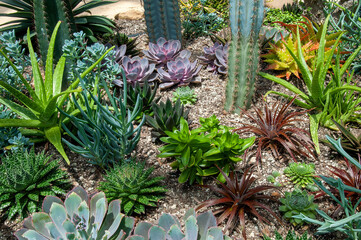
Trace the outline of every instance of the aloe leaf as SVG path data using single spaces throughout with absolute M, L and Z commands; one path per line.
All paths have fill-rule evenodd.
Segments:
M 275 94 L 283 97 L 289 100 L 292 100 L 294 97 L 288 95 L 280 92 L 274 91 L 270 90 L 272 91 L 268 91 L 264 96 L 265 99 L 269 94 Z M 297 99 L 296 100 L 295 98 L 294 103 L 297 105 L 303 108 L 307 109 L 311 109 L 312 107 L 312 106 L 301 101 Z
M 46 137 L 49 141 L 57 150 L 60 153 L 67 163 L 68 164 L 70 164 L 69 158 L 67 156 L 64 150 L 61 140 L 61 129 L 58 127 L 60 126 L 53 126 L 55 127 L 47 128 L 44 130 L 45 134 Z
M 27 108 L 24 107 L 16 103 L 11 100 L 0 97 L 0 103 L 7 106 L 8 107 L 15 113 L 20 116 L 26 119 L 37 119 L 37 116 L 31 111 Z
M 340 76 L 342 76 L 344 74 L 351 64 L 353 60 L 357 57 L 359 52 L 360 52 L 361 48 L 361 46 L 359 46 L 349 57 L 343 65 L 340 72 Z
M 45 123 L 41 121 L 37 120 L 16 119 L 0 119 L 0 127 L 17 127 L 36 128 L 44 128 L 49 127 L 53 125 L 53 123 Z
M 318 129 L 321 116 L 322 112 L 321 113 L 315 114 L 309 114 L 310 125 L 310 129 L 311 137 L 315 145 L 315 149 L 318 154 L 320 154 L 320 150 L 318 136 Z
M 48 90 L 52 92 L 48 96 L 49 99 L 50 97 L 58 94 L 61 93 L 63 76 L 66 62 L 66 59 L 63 55 L 59 60 L 56 67 L 54 71 L 53 80 L 53 84 L 52 89 L 50 89 Z

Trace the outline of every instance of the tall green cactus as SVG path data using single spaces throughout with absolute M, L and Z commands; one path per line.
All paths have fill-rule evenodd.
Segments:
M 145 17 L 149 39 L 150 42 L 156 42 L 158 38 L 163 37 L 168 40 L 181 40 L 181 29 L 180 12 L 179 7 L 178 0 L 144 0 Z
M 239 114 L 240 108 L 246 105 L 247 109 L 250 105 L 254 90 L 255 78 L 259 60 L 259 43 L 258 39 L 264 16 L 264 0 L 230 0 L 230 20 L 232 39 L 229 51 L 228 66 L 229 64 L 228 75 L 228 80 L 226 90 L 226 95 L 225 110 L 230 111 L 234 106 Z
M 56 61 L 61 57 L 62 51 L 62 47 L 66 39 L 70 39 L 70 33 L 76 30 L 76 28 L 73 14 L 70 1 L 68 0 L 33 0 L 34 18 L 35 26 L 35 30 L 37 34 L 39 45 L 40 52 L 43 63 L 47 62 L 46 61 L 48 48 L 51 35 L 58 21 L 62 21 L 56 41 L 54 52 L 54 57 Z

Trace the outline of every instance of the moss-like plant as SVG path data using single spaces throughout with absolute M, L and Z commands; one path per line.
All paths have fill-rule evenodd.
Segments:
M 302 213 L 303 215 L 313 219 L 315 219 L 315 214 L 318 207 L 318 205 L 314 203 L 313 204 L 314 196 L 312 195 L 308 195 L 306 191 L 302 191 L 298 189 L 297 189 L 292 192 L 287 192 L 285 193 L 285 197 L 280 199 L 280 200 L 283 205 L 279 207 L 279 211 L 284 212 L 284 218 L 285 218 L 290 221 L 293 225 L 302 225 L 303 221 L 300 219 L 293 218 L 293 216 L 298 215 Z
M 22 218 L 26 217 L 30 213 L 40 210 L 42 200 L 48 195 L 65 195 L 66 193 L 65 189 L 69 186 L 66 172 L 59 169 L 58 161 L 50 161 L 50 157 L 45 155 L 44 153 L 36 154 L 33 149 L 29 152 L 20 149 L 12 152 L 1 159 L 2 163 L 0 166 L 0 210 L 1 208 L 9 220 L 18 215 Z
M 106 181 L 100 183 L 100 190 L 104 191 L 109 201 L 120 199 L 122 208 L 126 215 L 132 214 L 134 212 L 138 214 L 145 213 L 145 206 L 156 207 L 156 203 L 162 198 L 162 193 L 166 192 L 166 188 L 159 186 L 159 182 L 165 178 L 163 177 L 159 177 L 151 178 L 150 175 L 154 168 L 144 169 L 145 163 L 125 162 L 121 165 L 116 165 L 115 167 L 108 171 L 104 177 Z
M 315 172 L 315 165 L 313 164 L 299 163 L 290 163 L 288 167 L 284 170 L 284 174 L 288 177 L 289 177 L 292 182 L 296 185 L 303 188 L 307 187 L 308 185 L 312 185 Z

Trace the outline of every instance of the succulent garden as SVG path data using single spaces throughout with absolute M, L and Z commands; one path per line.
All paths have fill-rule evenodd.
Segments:
M 144 18 L 139 20 L 117 20 L 88 13 L 98 7 L 103 7 L 114 2 L 99 0 L 0 0 L 0 6 L 14 11 L 0 15 L 15 19 L 0 25 L 0 239 L 40 240 L 53 239 L 118 239 L 141 240 L 183 239 L 194 240 L 263 239 L 268 240 L 361 239 L 361 82 L 361 1 L 320 0 L 316 5 L 307 0 L 285 4 L 281 9 L 273 8 L 263 0 L 143 0 Z

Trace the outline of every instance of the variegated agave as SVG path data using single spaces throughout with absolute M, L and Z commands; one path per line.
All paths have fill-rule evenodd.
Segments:
M 143 52 L 146 58 L 148 58 L 151 62 L 156 64 L 157 68 L 166 66 L 168 62 L 174 60 L 178 57 L 189 58 L 191 54 L 188 50 L 182 50 L 181 52 L 181 44 L 179 40 L 167 40 L 162 37 L 158 39 L 156 44 L 152 43 L 149 43 L 149 50 L 144 50 Z
M 24 221 L 23 228 L 16 232 L 15 235 L 19 240 L 36 240 L 75 239 L 87 239 L 91 240 L 102 239 L 125 239 L 132 232 L 134 225 L 134 219 L 121 213 L 121 203 L 118 199 L 113 201 L 108 205 L 104 193 L 100 192 L 90 197 L 82 187 L 78 186 L 69 192 L 64 202 L 58 198 L 53 196 L 47 196 L 43 203 L 42 212 L 35 213 Z
M 201 70 L 201 66 L 197 66 L 197 60 L 194 62 L 192 64 L 188 58 L 176 57 L 175 61 L 171 61 L 167 63 L 168 73 L 163 68 L 159 68 L 158 71 L 161 82 L 160 87 L 161 90 L 177 85 L 178 86 L 183 86 L 187 85 L 192 82 L 195 83 L 200 83 L 200 78 L 196 77 L 200 70 Z

